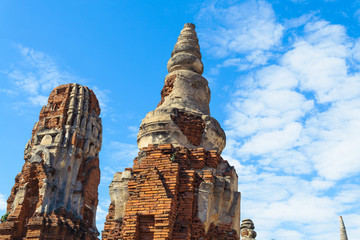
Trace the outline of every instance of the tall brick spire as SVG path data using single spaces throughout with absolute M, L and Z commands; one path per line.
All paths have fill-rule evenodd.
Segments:
M 172 143 L 175 146 L 183 146 L 189 148 L 195 148 L 202 147 L 206 150 L 215 150 L 221 153 L 225 146 L 225 134 L 217 121 L 210 116 L 209 104 L 210 100 L 210 90 L 208 86 L 208 81 L 201 75 L 203 72 L 203 66 L 201 59 L 200 49 L 194 25 L 187 22 L 181 32 L 167 65 L 169 74 L 165 77 L 165 83 L 161 93 L 161 100 L 156 109 L 148 113 L 141 123 L 137 141 L 140 149 L 150 144 Z
M 99 104 L 94 93 L 89 88 L 76 84 L 60 85 L 52 91 L 48 100 L 48 104 L 41 109 L 39 120 L 35 125 L 32 132 L 32 136 L 25 148 L 24 163 L 22 170 L 16 177 L 15 184 L 7 201 L 7 210 L 9 214 L 6 221 L 0 224 L 0 239 L 97 239 L 98 233 L 95 223 L 96 210 L 98 202 L 98 186 L 100 179 L 100 175 L 98 154 L 101 148 L 102 136 L 102 129 Z
M 165 78 L 165 84 L 161 92 L 161 101 L 155 110 L 148 113 L 141 124 L 138 136 L 139 155 L 134 161 L 133 168 L 126 168 L 124 172 L 115 173 L 114 178 L 110 186 L 110 194 L 111 202 L 102 235 L 104 240 L 120 239 L 125 240 L 136 239 L 179 240 L 202 239 L 219 239 L 238 240 L 240 235 L 240 194 L 237 190 L 238 182 L 235 169 L 219 156 L 225 146 L 225 135 L 218 122 L 210 116 L 209 104 L 210 98 L 210 92 L 207 80 L 201 75 L 204 70 L 194 24 L 187 23 L 181 32 L 167 65 L 169 73 Z

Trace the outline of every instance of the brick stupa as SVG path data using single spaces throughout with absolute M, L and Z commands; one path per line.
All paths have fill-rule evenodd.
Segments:
M 225 239 L 232 240 L 239 239 L 240 233 L 240 194 L 237 190 L 238 182 L 235 169 L 219 156 L 225 146 L 225 134 L 218 122 L 210 116 L 209 104 L 210 100 L 210 92 L 207 80 L 202 76 L 203 66 L 194 24 L 186 24 L 181 32 L 167 65 L 169 73 L 165 78 L 165 83 L 161 93 L 161 100 L 156 109 L 146 115 L 141 124 L 137 140 L 140 151 L 135 160 L 132 168 L 126 168 L 124 172 L 117 172 L 110 186 L 111 203 L 102 236 L 103 240 L 118 239 L 155 239 L 160 240 L 213 239 Z
M 98 233 L 95 222 L 96 210 L 98 202 L 98 187 L 100 179 L 99 160 L 99 155 L 102 139 L 102 128 L 98 101 L 92 90 L 77 84 L 60 85 L 52 91 L 48 100 L 48 104 L 41 109 L 39 120 L 34 126 L 31 138 L 26 146 L 24 156 L 25 162 L 21 172 L 16 176 L 15 184 L 7 201 L 7 210 L 9 214 L 4 222 L 0 224 L 0 239 L 86 239 L 90 240 L 97 239 Z

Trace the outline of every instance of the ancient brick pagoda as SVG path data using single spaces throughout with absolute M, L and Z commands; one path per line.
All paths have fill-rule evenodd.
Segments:
M 103 239 L 171 239 L 175 240 L 196 239 L 239 239 L 240 233 L 240 194 L 237 190 L 238 182 L 235 169 L 222 159 L 220 155 L 225 146 L 225 134 L 217 121 L 211 117 L 209 108 L 210 94 L 207 80 L 202 76 L 203 71 L 200 50 L 194 24 L 186 24 L 181 32 L 167 65 L 169 73 L 165 78 L 165 83 L 161 93 L 161 100 L 156 109 L 146 115 L 141 124 L 137 140 L 140 151 L 135 160 L 132 168 L 126 168 L 124 172 L 116 173 L 110 187 L 111 202 L 102 235 Z
M 102 136 L 102 128 L 98 101 L 92 90 L 77 84 L 60 85 L 52 91 L 48 100 L 48 104 L 41 109 L 39 120 L 35 125 L 32 132 L 32 136 L 26 146 L 24 155 L 25 163 L 20 173 L 16 176 L 15 183 L 7 202 L 7 212 L 10 212 L 6 222 L 0 223 L 0 239 L 97 239 L 98 233 L 95 223 L 95 218 L 98 201 L 98 186 L 100 179 L 99 161 L 98 154 L 101 148 Z

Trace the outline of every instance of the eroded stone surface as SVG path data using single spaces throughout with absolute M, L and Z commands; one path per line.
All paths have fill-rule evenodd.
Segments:
M 231 170 L 227 169 L 227 176 L 223 176 L 225 172 L 216 171 L 218 175 L 215 174 L 208 170 L 203 172 L 216 176 L 212 182 L 202 182 L 199 187 L 198 200 L 198 213 L 200 219 L 203 223 L 207 232 L 211 224 L 217 225 L 222 224 L 229 224 L 232 229 L 236 230 L 237 234 L 240 235 L 240 224 L 239 220 L 240 206 L 240 194 L 237 190 L 237 175 L 233 167 Z M 226 161 L 221 163 L 227 163 Z
M 0 224 L 0 239 L 97 239 L 98 233 L 95 223 L 96 210 L 98 202 L 98 194 L 97 187 L 100 181 L 99 158 L 98 154 L 101 148 L 102 136 L 102 129 L 99 104 L 92 90 L 77 84 L 67 84 L 55 88 L 50 94 L 47 105 L 42 108 L 38 122 L 34 126 L 31 138 L 26 146 L 24 154 L 25 163 L 21 171 L 17 176 L 8 201 L 7 210 L 10 214 L 7 222 Z
M 115 173 L 113 180 L 110 186 L 109 185 L 111 204 L 115 206 L 116 206 L 114 217 L 115 221 L 116 220 L 124 219 L 123 218 L 125 214 L 125 207 L 129 197 L 128 188 L 128 182 L 131 178 L 131 169 L 126 169 L 123 173 L 119 172 Z
M 215 150 L 221 153 L 225 146 L 225 134 L 218 122 L 210 116 L 209 104 L 210 100 L 210 90 L 208 86 L 208 81 L 201 75 L 203 71 L 203 66 L 201 58 L 200 50 L 194 24 L 185 24 L 184 28 L 181 32 L 168 63 L 168 69 L 169 73 L 165 78 L 164 88 L 161 92 L 161 100 L 157 108 L 147 114 L 141 123 L 137 141 L 139 149 L 146 147 L 150 144 L 154 144 L 171 143 L 175 146 L 184 146 L 188 148 L 193 148 L 202 147 L 206 150 Z M 195 139 L 186 132 L 194 132 L 190 125 L 178 125 L 173 116 L 179 113 L 186 114 L 194 119 L 202 119 L 203 125 Z

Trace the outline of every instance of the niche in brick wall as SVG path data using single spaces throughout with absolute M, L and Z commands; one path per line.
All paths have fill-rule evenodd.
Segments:
M 138 220 L 139 226 L 139 239 L 144 240 L 150 240 L 154 239 L 155 225 L 154 215 L 139 215 L 139 222 Z

